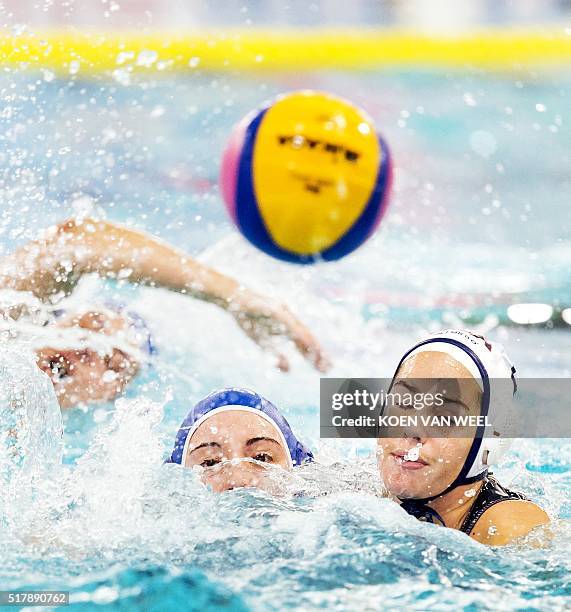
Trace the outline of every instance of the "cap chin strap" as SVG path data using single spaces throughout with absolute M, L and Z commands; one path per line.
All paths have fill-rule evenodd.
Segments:
M 438 512 L 420 500 L 412 499 L 401 500 L 401 507 L 410 515 L 424 522 L 432 523 L 434 524 L 438 522 L 443 526 L 446 526 L 444 520 Z
M 459 486 L 472 483 L 483 479 L 489 473 L 487 469 L 472 477 L 467 476 L 480 450 L 485 429 L 484 425 L 479 425 L 464 464 L 458 475 L 451 484 L 442 491 L 430 497 L 410 499 L 397 498 L 401 501 L 401 506 L 410 514 L 424 521 L 433 522 L 435 518 L 445 526 L 444 521 L 436 511 L 426 504 L 448 493 Z M 395 376 L 405 359 L 415 350 L 421 346 L 435 342 L 451 344 L 461 349 L 469 355 L 477 367 L 481 377 L 483 386 L 483 391 L 481 409 L 481 416 L 485 417 L 489 414 L 490 400 L 490 385 L 488 373 L 480 359 L 473 350 L 457 340 L 446 338 L 432 338 L 417 344 L 402 357 L 395 371 Z

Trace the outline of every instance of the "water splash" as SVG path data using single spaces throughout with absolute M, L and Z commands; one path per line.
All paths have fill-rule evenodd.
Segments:
M 14 481 L 44 476 L 61 463 L 63 447 L 62 439 L 63 431 L 61 413 L 51 381 L 37 366 L 35 355 L 25 348 L 1 341 L 0 346 L 0 477 L 3 487 Z

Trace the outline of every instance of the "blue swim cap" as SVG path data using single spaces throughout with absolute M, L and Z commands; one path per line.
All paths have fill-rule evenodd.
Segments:
M 150 357 L 155 356 L 158 352 L 152 333 L 145 319 L 137 312 L 129 308 L 122 302 L 111 300 L 107 300 L 104 305 L 111 310 L 126 317 L 129 329 L 133 336 L 133 339 L 136 343 L 141 351 Z
M 297 439 L 288 422 L 273 404 L 255 392 L 241 388 L 227 388 L 215 391 L 196 404 L 189 412 L 182 423 L 176 437 L 174 447 L 170 456 L 165 463 L 173 463 L 182 464 L 185 444 L 205 415 L 215 410 L 226 407 L 254 409 L 259 411 L 276 426 L 283 436 L 289 451 L 293 466 L 298 466 L 305 462 L 313 461 L 313 453 Z
M 127 317 L 130 330 L 136 333 L 139 340 L 139 348 L 150 357 L 155 356 L 158 352 L 153 335 L 145 319 L 139 314 L 137 312 L 130 309 L 123 312 Z

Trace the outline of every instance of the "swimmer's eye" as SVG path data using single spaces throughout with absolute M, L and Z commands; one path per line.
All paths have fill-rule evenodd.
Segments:
M 352 162 L 357 161 L 358 157 L 359 159 L 359 154 L 353 151 L 347 150 L 345 150 L 345 157 L 347 161 L 351 161 Z
M 400 397 L 393 397 L 391 401 L 387 406 L 389 409 L 402 410 L 408 410 L 414 407 L 412 402 L 407 399 L 403 401 Z
M 252 458 L 257 461 L 262 462 L 266 462 L 270 463 L 273 462 L 273 457 L 267 453 L 259 453 L 252 457 Z
M 220 459 L 216 459 L 210 458 L 211 459 L 206 459 L 199 464 L 204 468 L 208 467 L 212 467 L 217 464 L 220 463 Z

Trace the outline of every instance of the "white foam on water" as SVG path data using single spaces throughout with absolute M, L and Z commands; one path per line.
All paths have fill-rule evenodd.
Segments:
M 60 464 L 63 450 L 62 437 L 63 431 L 61 413 L 51 381 L 37 366 L 35 355 L 23 346 L 0 341 L 0 474 L 5 484 L 17 478 L 44 475 Z

